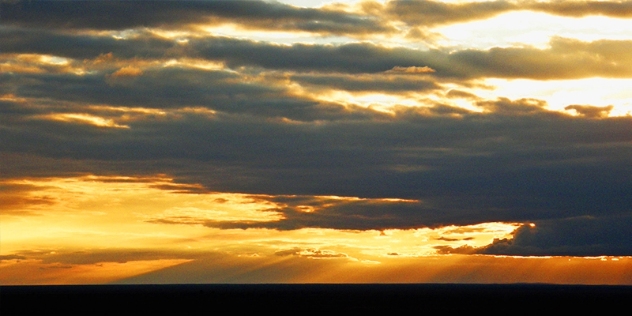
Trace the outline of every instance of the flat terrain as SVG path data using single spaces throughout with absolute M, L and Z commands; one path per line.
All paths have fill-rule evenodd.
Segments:
M 501 285 L 388 284 L 370 285 L 349 284 L 343 285 L 311 284 L 305 285 L 271 284 L 254 285 L 104 285 L 82 286 L 0 286 L 1 315 L 39 314 L 52 313 L 96 315 L 133 314 L 152 312 L 187 313 L 197 313 L 261 311 L 321 312 L 334 311 L 361 312 L 391 312 L 396 311 L 421 313 L 430 311 L 437 312 L 471 312 L 476 310 L 498 312 L 525 311 L 533 312 L 546 311 L 553 307 L 585 311 L 600 311 L 625 304 L 632 299 L 632 286 L 579 286 L 527 284 Z

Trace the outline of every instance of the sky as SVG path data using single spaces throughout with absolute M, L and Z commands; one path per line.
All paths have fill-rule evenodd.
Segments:
M 202 1 L 41 1 L 0 0 L 0 284 L 208 283 L 480 283 L 632 284 L 632 73 L 632 1 Z

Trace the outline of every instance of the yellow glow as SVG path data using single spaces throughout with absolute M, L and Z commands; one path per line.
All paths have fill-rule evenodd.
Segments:
M 87 175 L 73 178 L 40 178 L 7 180 L 0 184 L 7 187 L 23 188 L 23 191 L 7 191 L 1 198 L 2 255 L 14 258 L 0 261 L 0 284 L 87 283 L 109 282 L 142 275 L 151 276 L 165 268 L 182 271 L 181 276 L 196 275 L 195 282 L 230 281 L 257 271 L 263 267 L 276 267 L 281 274 L 285 266 L 299 264 L 304 267 L 298 274 L 276 276 L 276 281 L 299 282 L 398 282 L 501 281 L 523 280 L 528 271 L 538 271 L 538 276 L 531 280 L 596 282 L 589 275 L 581 274 L 585 267 L 590 271 L 601 268 L 609 271 L 603 282 L 614 282 L 614 278 L 624 278 L 632 259 L 624 257 L 577 261 L 553 257 L 540 260 L 540 265 L 524 258 L 506 256 L 442 255 L 436 254 L 471 250 L 488 245 L 496 238 L 511 238 L 511 232 L 523 224 L 494 222 L 463 226 L 448 226 L 436 228 L 398 229 L 356 231 L 319 228 L 280 230 L 260 228 L 242 229 L 219 229 L 206 224 L 237 222 L 262 223 L 283 220 L 281 209 L 292 207 L 305 214 L 316 214 L 326 208 L 348 203 L 422 203 L 415 200 L 388 198 L 374 199 L 338 196 L 282 196 L 286 201 L 307 199 L 312 202 L 295 204 L 274 202 L 275 196 L 232 193 L 207 192 L 200 185 L 175 183 L 169 176 L 136 177 Z M 231 267 L 234 274 L 210 273 Z M 541 274 L 544 268 L 557 272 Z M 168 281 L 163 276 L 154 280 Z M 253 276 L 248 279 L 255 282 L 258 277 Z M 488 266 L 480 271 L 482 262 Z
M 418 100 L 399 94 L 371 93 L 361 93 L 338 90 L 330 90 L 326 91 L 320 91 L 314 94 L 307 92 L 310 96 L 317 100 L 348 105 L 356 105 L 372 109 L 378 111 L 391 114 L 394 113 L 392 107 L 395 106 L 420 106 Z
M 27 260 L 19 262 L 0 263 L 0 284 L 5 285 L 61 284 L 84 284 L 107 283 L 134 276 L 148 273 L 192 261 L 191 260 L 181 259 L 161 259 L 159 260 L 133 261 L 123 263 L 115 262 L 107 262 L 95 264 L 72 265 L 66 264 L 43 264 L 36 260 Z
M 8 94 L 0 95 L 0 101 L 4 101 L 19 102 L 21 103 L 26 101 L 27 99 L 15 96 L 17 95 L 10 93 Z
M 150 115 L 154 115 L 163 116 L 167 114 L 164 110 L 138 107 L 121 107 L 105 105 L 87 105 L 86 108 L 97 111 L 119 112 L 126 113 L 134 113 Z
M 245 28 L 238 24 L 230 23 L 224 23 L 219 25 L 207 26 L 201 26 L 200 29 L 209 34 L 215 36 L 224 36 L 236 38 L 246 38 L 275 43 L 289 43 L 287 42 L 296 43 L 296 39 L 305 39 L 313 36 L 311 32 L 293 31 L 277 31 L 253 29 Z
M 121 68 L 112 74 L 112 77 L 135 77 L 139 76 L 143 74 L 142 70 L 136 67 L 132 66 L 128 66 Z
M 442 34 L 444 38 L 440 41 L 440 45 L 485 49 L 493 47 L 502 47 L 527 45 L 542 48 L 546 48 L 551 37 L 556 36 L 577 39 L 584 41 L 592 41 L 602 39 L 611 39 L 615 40 L 632 39 L 632 26 L 627 19 L 622 19 L 600 16 L 590 16 L 579 18 L 575 18 L 556 16 L 543 13 L 527 11 L 514 11 L 488 19 L 444 26 L 432 30 Z
M 614 106 L 608 116 L 621 116 L 632 115 L 632 92 L 629 88 L 632 84 L 632 79 L 586 78 L 588 79 L 564 80 L 552 80 L 544 81 L 521 79 L 510 80 L 504 79 L 485 79 L 486 84 L 497 87 L 493 90 L 479 89 L 471 91 L 482 98 L 493 99 L 500 95 L 511 99 L 532 98 L 546 101 L 550 110 L 560 111 L 570 113 L 563 108 L 570 105 Z
M 15 73 L 43 73 L 47 72 L 62 73 L 69 73 L 82 74 L 86 72 L 81 67 L 76 65 L 74 60 L 67 58 L 44 54 L 0 54 L 0 72 Z
M 207 34 L 207 36 L 215 36 L 260 41 L 282 45 L 305 44 L 325 44 L 340 43 L 338 44 L 348 43 L 350 39 L 349 35 L 331 36 L 316 36 L 311 32 L 296 30 L 272 30 L 263 28 L 259 29 L 255 27 L 247 27 L 246 26 L 228 22 L 214 25 L 201 25 L 197 27 L 199 31 Z M 362 35 L 357 37 L 364 39 Z M 386 36 L 374 35 L 378 36 L 386 38 Z
M 231 71 L 226 69 L 223 62 L 218 62 L 205 60 L 201 59 L 185 58 L 181 58 L 179 59 L 171 59 L 164 63 L 164 67 L 171 67 L 176 66 L 183 67 L 181 66 L 208 70 L 218 70 Z
M 191 37 L 197 35 L 193 32 L 186 31 L 180 30 L 167 30 L 157 29 L 153 28 L 155 29 L 150 29 L 148 30 L 151 34 L 168 39 L 177 40 L 180 44 L 184 44 L 188 43 L 188 37 Z
M 44 72 L 44 70 L 36 66 L 30 65 L 22 65 L 10 62 L 2 62 L 4 63 L 0 63 L 0 73 L 40 73 Z
M 72 123 L 78 123 L 92 125 L 99 127 L 118 128 L 124 128 L 126 129 L 131 127 L 124 125 L 118 125 L 115 121 L 111 119 L 107 119 L 100 117 L 88 114 L 76 113 L 61 113 L 57 114 L 53 114 L 38 116 L 39 118 Z
M 389 230 L 387 239 L 376 231 L 352 232 L 329 229 L 303 229 L 291 231 L 283 231 L 255 229 L 246 231 L 236 230 L 220 230 L 198 226 L 206 221 L 218 222 L 227 221 L 239 222 L 276 221 L 283 219 L 277 210 L 290 205 L 271 202 L 270 196 L 229 193 L 193 193 L 203 189 L 198 186 L 173 183 L 171 179 L 163 176 L 143 178 L 82 176 L 74 178 L 27 179 L 4 181 L 4 185 L 29 186 L 32 190 L 13 195 L 5 195 L 5 202 L 14 201 L 6 205 L 3 214 L 3 252 L 10 252 L 32 247 L 49 249 L 87 247 L 110 247 L 114 245 L 132 245 L 143 248 L 163 247 L 181 239 L 189 240 L 188 246 L 195 248 L 224 245 L 228 249 L 237 246 L 236 237 L 241 241 L 238 252 L 263 252 L 294 247 L 308 242 L 318 248 L 340 252 L 348 252 L 364 260 L 362 253 L 382 256 L 389 252 L 397 252 L 407 255 L 426 255 L 434 253 L 434 245 L 447 243 L 443 240 L 436 240 L 439 236 L 458 237 L 476 237 L 465 242 L 473 246 L 484 245 L 514 229 L 517 224 L 493 223 L 469 226 L 460 230 L 453 226 L 437 229 Z M 312 198 L 315 204 L 296 205 L 298 210 L 317 212 L 323 208 L 342 203 L 361 201 L 373 203 L 414 203 L 418 201 L 395 199 L 362 199 L 355 197 L 324 196 Z M 277 245 L 262 248 L 259 242 L 266 239 L 277 240 Z M 24 225 L 34 228 L 27 231 L 23 230 Z M 213 232 L 210 240 L 205 237 L 209 232 Z M 367 246 L 366 240 L 371 240 L 371 246 Z M 175 224 L 160 224 L 164 221 Z M 451 245 L 463 243 L 447 242 Z
M 39 59 L 41 63 L 57 65 L 67 65 L 70 61 L 66 58 L 48 55 L 41 55 L 40 54 Z

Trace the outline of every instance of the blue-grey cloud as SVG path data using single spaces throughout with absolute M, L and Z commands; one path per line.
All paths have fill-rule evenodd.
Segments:
M 293 31 L 303 31 L 324 34 L 366 34 L 392 32 L 393 28 L 389 27 L 380 20 L 374 17 L 327 9 L 300 8 L 276 2 L 250 1 L 118 1 L 30 1 L 0 2 L 0 9 L 4 24 L 46 29 L 83 30 L 87 29 L 100 30 L 121 30 L 139 28 L 173 28 L 196 24 L 212 25 L 222 23 L 235 23 L 244 27 Z
M 61 124 L 39 124 L 5 134 L 3 152 L 18 155 L 28 154 L 56 159 L 82 162 L 66 167 L 61 164 L 52 169 L 61 172 L 114 173 L 170 173 L 180 181 L 203 184 L 210 190 L 254 193 L 328 195 L 371 197 L 394 197 L 420 199 L 421 203 L 377 204 L 365 201 L 342 204 L 312 213 L 306 213 L 292 207 L 277 210 L 285 215 L 286 220 L 268 223 L 204 223 L 209 226 L 228 228 L 264 227 L 282 229 L 313 227 L 352 229 L 407 228 L 500 221 L 518 222 L 565 218 L 587 215 L 598 217 L 628 214 L 632 192 L 629 169 L 630 147 L 629 118 L 599 119 L 573 118 L 540 110 L 534 114 L 516 116 L 508 114 L 470 114 L 464 119 L 436 116 L 408 116 L 392 121 L 358 121 L 294 125 L 263 120 L 244 120 L 238 116 L 212 120 L 193 117 L 174 122 L 143 122 L 133 126 L 130 130 L 104 131 L 91 127 L 80 128 Z M 18 169 L 24 176 L 38 169 Z M 3 175 L 15 175 L 16 170 L 3 170 Z M 509 101 L 499 101 L 498 105 L 511 106 Z M 527 105 L 516 101 L 517 108 Z M 305 204 L 301 199 L 292 205 Z
M 123 40 L 117 40 L 111 36 L 81 35 L 7 27 L 2 27 L 0 33 L 4 53 L 37 53 L 77 59 L 96 59 L 101 55 L 111 53 L 118 58 L 160 60 L 184 57 L 193 57 L 222 62 L 231 68 L 250 67 L 299 72 L 310 72 L 356 74 L 363 73 L 370 74 L 387 72 L 404 67 L 427 67 L 434 71 L 422 74 L 425 78 L 432 77 L 448 80 L 460 80 L 486 77 L 548 79 L 565 79 L 595 77 L 614 77 L 619 78 L 632 76 L 632 64 L 622 52 L 632 49 L 632 41 L 622 40 L 601 40 L 590 42 L 561 38 L 552 38 L 549 48 L 518 47 L 456 50 L 452 52 L 440 49 L 424 50 L 405 48 L 390 48 L 368 43 L 355 43 L 340 45 L 311 45 L 303 44 L 283 45 L 240 39 L 217 37 L 190 39 L 187 45 L 155 36 L 141 31 L 138 36 Z
M 629 232 L 632 227 L 632 218 L 628 211 L 627 215 L 607 217 L 582 216 L 558 220 L 538 221 L 534 228 L 526 224 L 515 231 L 512 239 L 499 239 L 489 246 L 477 250 L 478 253 L 503 255 L 558 256 L 626 256 L 632 254 L 632 246 L 630 242 Z M 599 200 L 592 203 L 598 204 Z

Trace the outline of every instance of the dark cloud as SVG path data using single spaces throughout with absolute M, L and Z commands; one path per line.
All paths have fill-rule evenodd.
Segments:
M 450 89 L 446 95 L 446 96 L 450 98 L 461 98 L 475 100 L 479 98 L 475 95 L 464 91 L 454 89 Z
M 458 247 L 444 246 L 436 246 L 434 247 L 437 251 L 438 254 L 471 254 L 476 252 L 477 248 L 467 245 L 463 245 Z
M 292 124 L 240 115 L 223 115 L 213 118 L 187 116 L 174 120 L 136 122 L 127 130 L 101 129 L 73 124 L 36 121 L 25 123 L 4 123 L 6 128 L 1 137 L 3 153 L 9 165 L 3 164 L 2 175 L 76 174 L 80 172 L 102 174 L 169 173 L 184 183 L 200 183 L 210 190 L 219 191 L 280 194 L 357 196 L 371 198 L 393 197 L 419 199 L 420 203 L 377 204 L 367 200 L 338 204 L 310 214 L 291 206 L 280 211 L 287 217 L 284 221 L 269 223 L 204 223 L 227 228 L 267 227 L 282 229 L 317 227 L 360 229 L 406 228 L 500 221 L 518 222 L 588 215 L 599 217 L 628 213 L 632 194 L 630 164 L 630 117 L 593 119 L 585 117 L 572 117 L 544 110 L 537 101 L 502 100 L 484 103 L 490 113 L 465 113 L 460 118 L 406 112 L 387 120 L 356 120 Z
M 26 259 L 26 257 L 18 255 L 0 255 L 0 263 L 1 261 L 16 260 L 22 260 Z
M 524 7 L 530 10 L 539 11 L 555 15 L 575 17 L 582 17 L 592 15 L 600 15 L 621 18 L 627 18 L 632 16 L 632 2 L 628 1 L 564 1 L 542 2 L 537 2 L 526 2 Z
M 190 224 L 227 229 L 268 228 L 282 230 L 291 230 L 310 227 L 361 230 L 397 228 L 413 228 L 424 225 L 423 213 L 426 211 L 419 201 L 397 201 L 374 199 L 365 199 L 311 196 L 287 196 L 282 195 L 271 197 L 257 197 L 257 198 L 281 204 L 285 206 L 263 210 L 263 212 L 274 212 L 282 216 L 282 220 L 274 221 L 218 221 L 205 218 L 196 218 L 188 216 L 174 216 L 158 217 L 148 221 L 153 223 L 174 224 Z
M 302 205 L 297 205 L 273 210 L 282 214 L 283 220 L 268 222 L 220 222 L 207 220 L 200 223 L 206 226 L 227 229 L 236 228 L 240 229 L 255 228 L 266 228 L 282 230 L 292 230 L 311 227 L 320 228 L 346 229 L 355 230 L 379 230 L 393 228 L 409 229 L 419 227 L 427 226 L 430 211 L 418 203 L 399 203 L 395 202 L 387 203 L 366 200 L 361 201 L 351 201 L 335 203 L 322 203 L 317 211 L 305 212 Z
M 437 240 L 448 241 L 459 241 L 460 239 L 451 238 L 441 237 L 439 238 L 437 238 Z
M 544 49 L 524 47 L 492 48 L 488 50 L 468 49 L 450 52 L 441 50 L 417 50 L 405 48 L 387 48 L 367 43 L 358 43 L 335 46 L 295 44 L 291 46 L 285 46 L 239 40 L 219 39 L 201 40 L 190 44 L 201 56 L 209 59 L 225 61 L 230 67 L 249 66 L 300 71 L 341 72 L 346 73 L 374 73 L 391 71 L 394 67 L 430 67 L 434 72 L 425 73 L 435 77 L 456 78 L 464 79 L 486 77 L 546 79 L 566 79 L 596 77 L 627 77 L 632 75 L 632 64 L 623 52 L 632 49 L 632 41 L 620 40 L 601 40 L 590 42 L 561 38 L 553 38 L 550 43 L 550 47 Z
M 38 191 L 38 187 L 33 185 L 12 183 L 4 183 L 0 182 L 0 209 L 4 215 L 16 215 L 20 216 L 29 215 L 34 215 L 38 213 L 30 210 L 25 210 L 26 207 L 33 206 L 41 206 L 52 205 L 57 202 L 56 198 L 52 196 L 31 196 L 29 193 Z
M 429 67 L 434 72 L 423 72 L 422 75 L 440 78 L 467 79 L 486 77 L 546 79 L 566 79 L 596 77 L 627 77 L 632 75 L 632 64 L 624 53 L 632 48 L 632 41 L 620 40 L 603 40 L 588 42 L 562 38 L 552 38 L 549 47 L 544 49 L 524 47 L 492 48 L 488 50 L 469 49 L 450 52 L 443 50 L 418 50 L 406 48 L 388 48 L 368 43 L 356 43 L 340 45 L 310 45 L 304 44 L 282 45 L 238 39 L 215 37 L 190 40 L 188 44 L 182 44 L 145 33 L 123 40 L 118 40 L 110 36 L 76 35 L 9 28 L 0 28 L 0 38 L 6 53 L 37 53 L 79 59 L 93 59 L 110 52 L 118 58 L 163 59 L 181 57 L 194 57 L 223 62 L 230 68 L 237 69 L 244 66 L 287 71 L 354 74 L 363 73 L 391 73 L 398 67 L 404 69 Z M 332 85 L 341 83 L 331 77 Z
M 326 34 L 365 34 L 389 32 L 394 30 L 373 17 L 332 10 L 295 7 L 277 2 L 249 1 L 210 1 L 22 1 L 15 3 L 0 3 L 3 20 L 3 24 L 25 26 L 39 28 L 109 30 L 121 30 L 139 28 L 173 28 L 196 24 L 210 25 L 224 23 L 234 23 L 247 28 L 258 28 L 271 30 L 302 31 Z
M 20 112 L 4 119 L 24 120 L 28 111 L 31 115 L 55 113 L 87 113 L 115 119 L 123 115 L 120 111 L 106 110 L 99 108 L 86 108 L 84 104 L 105 104 L 113 106 L 138 107 L 161 109 L 196 107 L 201 107 L 226 113 L 242 113 L 270 117 L 284 117 L 302 121 L 307 121 L 319 119 L 336 120 L 346 118 L 368 118 L 380 114 L 373 111 L 357 108 L 352 111 L 339 104 L 320 102 L 294 96 L 286 88 L 257 82 L 249 82 L 240 75 L 225 71 L 205 71 L 176 67 L 145 69 L 142 74 L 132 78 L 116 78 L 103 73 L 89 74 L 78 76 L 74 74 L 44 74 L 0 75 L 0 81 L 20 96 L 47 100 L 48 106 L 38 106 L 4 102 L 0 110 L 9 114 L 16 111 Z
M 505 1 L 493 1 L 462 3 L 457 4 L 434 1 L 388 1 L 382 9 L 387 16 L 398 19 L 412 25 L 430 26 L 444 24 L 449 24 L 484 19 L 519 8 L 516 4 Z
M 60 32 L 53 30 L 45 30 L 13 27 L 0 24 L 0 40 L 3 44 L 2 53 L 45 54 L 81 60 L 96 58 L 103 54 L 111 53 L 119 58 L 163 58 L 172 56 L 181 49 L 181 45 L 174 41 L 152 36 L 143 31 L 127 39 L 117 39 L 112 36 L 91 34 L 75 34 L 67 32 Z
M 372 73 L 388 71 L 397 66 L 425 66 L 424 52 L 401 48 L 391 49 L 368 43 L 359 43 L 340 45 L 320 45 L 294 44 L 290 46 L 223 38 L 205 39 L 189 43 L 198 53 L 200 57 L 215 60 L 224 60 L 232 69 L 241 66 L 256 66 L 271 69 L 276 69 L 300 71 L 337 72 L 350 73 Z
M 317 86 L 323 89 L 335 89 L 351 91 L 370 91 L 393 92 L 422 92 L 434 90 L 438 90 L 440 86 L 430 78 L 425 79 L 417 77 L 412 78 L 404 76 L 373 76 L 369 75 L 365 76 L 337 75 L 321 75 L 299 74 L 291 77 L 292 80 L 301 84 Z
M 382 16 L 402 21 L 411 26 L 431 27 L 438 25 L 445 25 L 487 19 L 501 14 L 518 11 L 531 11 L 542 12 L 553 15 L 573 17 L 581 17 L 593 15 L 600 15 L 612 17 L 623 18 L 632 16 L 632 3 L 628 1 L 553 1 L 547 2 L 525 1 L 494 1 L 454 3 L 449 3 L 434 1 L 418 0 L 420 1 L 390 1 L 383 5 L 375 2 L 365 2 L 363 6 L 366 12 L 373 15 Z
M 598 256 L 607 255 L 616 256 L 621 255 L 626 256 L 632 253 L 629 233 L 632 228 L 632 217 L 628 211 L 625 215 L 610 217 L 603 217 L 583 216 L 557 220 L 536 221 L 535 226 L 523 225 L 513 233 L 513 239 L 503 239 L 495 240 L 493 244 L 478 250 L 477 253 L 504 255 L 523 255 L 540 256 L 544 255 L 555 256 Z
M 632 16 L 632 6 L 629 2 L 585 1 L 535 2 L 494 1 L 461 3 L 446 3 L 435 1 L 390 1 L 384 4 L 368 1 L 361 3 L 362 13 L 349 13 L 335 6 L 326 6 L 322 8 L 302 8 L 276 2 L 252 1 L 59 1 L 39 1 L 38 0 L 0 2 L 3 24 L 45 29 L 78 30 L 120 30 L 146 28 L 160 28 L 175 29 L 197 24 L 214 25 L 225 23 L 236 24 L 243 28 L 292 31 L 303 31 L 326 35 L 355 35 L 388 34 L 397 31 L 387 21 L 401 21 L 413 27 L 413 37 L 427 37 L 426 29 L 438 25 L 460 23 L 489 18 L 504 13 L 525 10 L 537 11 L 562 16 L 581 17 L 591 15 L 601 15 L 623 18 Z

